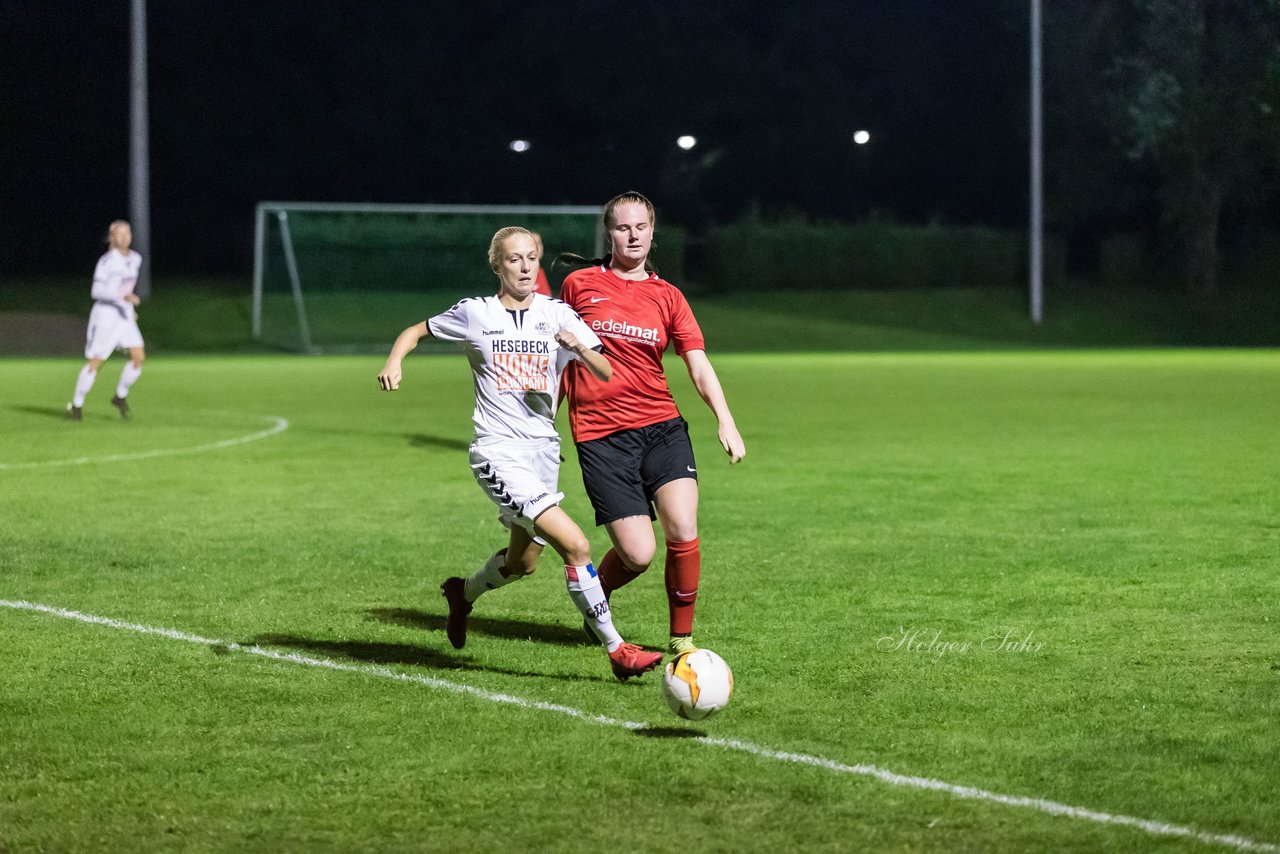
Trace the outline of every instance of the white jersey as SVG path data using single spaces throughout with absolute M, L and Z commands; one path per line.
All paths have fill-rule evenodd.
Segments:
M 95 269 L 91 294 L 94 303 L 112 305 L 124 320 L 135 320 L 136 316 L 133 306 L 124 300 L 126 296 L 132 294 L 136 285 L 143 256 L 131 249 L 125 255 L 112 248 L 100 257 Z
M 429 319 L 426 324 L 433 338 L 461 343 L 473 370 L 476 400 L 473 416 L 476 444 L 499 439 L 528 440 L 558 438 L 554 423 L 558 387 L 564 368 L 577 354 L 559 347 L 554 337 L 562 328 L 572 333 L 584 346 L 594 349 L 602 346 L 598 337 L 565 302 L 536 293 L 527 309 L 506 309 L 496 296 L 464 299 L 445 312 Z

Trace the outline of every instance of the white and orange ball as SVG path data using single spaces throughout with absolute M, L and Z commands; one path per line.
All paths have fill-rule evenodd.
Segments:
M 732 672 L 724 660 L 716 653 L 707 649 L 697 649 L 677 656 L 666 665 L 663 678 L 663 695 L 668 705 L 677 716 L 689 720 L 702 720 L 708 718 L 723 709 L 731 699 L 734 685 Z

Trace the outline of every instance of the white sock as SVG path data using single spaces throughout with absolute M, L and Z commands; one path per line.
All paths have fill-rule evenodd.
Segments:
M 82 368 L 78 376 L 72 402 L 73 406 L 79 408 L 83 406 L 86 397 L 93 386 L 96 379 L 96 372 L 92 370 L 87 363 Z
M 520 579 L 524 576 L 517 574 L 508 576 L 503 574 L 501 570 L 505 566 L 506 550 L 503 549 L 489 558 L 481 569 L 477 571 L 464 581 L 464 597 L 470 602 L 474 602 L 482 594 L 490 590 L 504 586 Z
M 116 397 L 123 399 L 127 396 L 129 389 L 140 376 L 142 369 L 140 365 L 135 366 L 133 362 L 129 361 L 124 365 L 116 391 Z
M 624 641 L 613 625 L 608 602 L 602 589 L 600 581 L 592 564 L 583 566 L 565 565 L 566 586 L 573 602 L 597 636 L 606 646 L 609 652 L 616 650 Z

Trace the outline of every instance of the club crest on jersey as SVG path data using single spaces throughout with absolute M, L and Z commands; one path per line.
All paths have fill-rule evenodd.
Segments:
M 536 333 L 547 335 L 552 335 L 554 331 L 551 325 L 545 321 L 540 321 L 534 326 Z

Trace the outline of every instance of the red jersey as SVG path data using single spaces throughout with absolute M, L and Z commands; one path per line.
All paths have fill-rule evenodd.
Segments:
M 535 280 L 535 292 L 550 297 L 552 295 L 548 280 L 544 271 L 540 265 Z
M 644 427 L 680 416 L 666 380 L 661 359 L 669 341 L 678 355 L 705 348 L 703 335 L 684 295 L 677 288 L 652 273 L 647 279 L 636 281 L 621 278 L 600 265 L 575 271 L 565 278 L 560 295 L 601 339 L 614 371 L 610 381 L 602 382 L 576 364 L 567 371 L 563 380 L 570 407 L 570 423 L 575 442 L 590 441 L 622 430 Z

